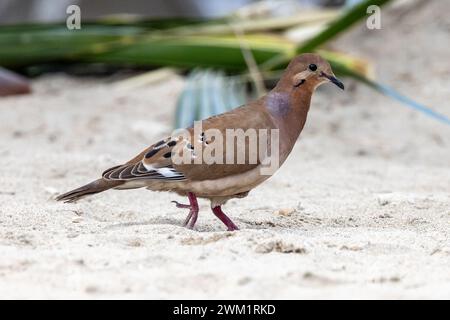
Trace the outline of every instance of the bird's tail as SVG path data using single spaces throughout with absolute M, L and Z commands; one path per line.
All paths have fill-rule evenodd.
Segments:
M 87 196 L 102 192 L 115 187 L 123 183 L 122 181 L 109 181 L 102 179 L 98 179 L 88 184 L 68 192 L 61 195 L 56 198 L 57 201 L 63 201 L 69 203 L 75 202 Z

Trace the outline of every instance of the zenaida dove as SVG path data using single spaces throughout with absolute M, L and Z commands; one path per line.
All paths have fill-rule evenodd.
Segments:
M 111 189 L 132 189 L 144 187 L 154 191 L 170 191 L 188 197 L 190 205 L 185 205 L 174 201 L 177 207 L 190 209 L 184 225 L 192 229 L 196 223 L 199 209 L 196 197 L 209 199 L 213 213 L 226 225 L 230 232 L 239 228 L 223 212 L 221 207 L 228 199 L 245 197 L 254 188 L 269 178 L 276 170 L 268 170 L 274 162 L 277 168 L 282 165 L 290 153 L 305 124 L 313 92 L 321 84 L 331 82 L 344 90 L 344 85 L 334 75 L 328 62 L 315 53 L 298 55 L 290 63 L 276 86 L 266 95 L 254 101 L 225 113 L 202 120 L 199 133 L 196 125 L 174 134 L 154 144 L 126 163 L 106 170 L 101 178 L 86 185 L 57 197 L 57 201 L 74 202 L 84 197 Z M 243 144 L 230 144 L 227 133 L 233 133 L 237 136 L 229 135 L 233 143 L 244 132 Z M 257 134 L 257 140 L 251 138 L 253 132 Z M 255 150 L 255 140 L 260 143 Z

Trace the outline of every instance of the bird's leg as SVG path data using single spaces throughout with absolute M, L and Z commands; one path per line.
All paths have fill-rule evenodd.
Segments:
M 217 206 L 213 208 L 212 209 L 213 213 L 227 226 L 228 230 L 228 231 L 232 231 L 239 230 L 239 229 L 227 215 L 222 211 L 221 206 Z
M 199 208 L 197 200 L 197 198 L 194 193 L 190 192 L 188 194 L 188 198 L 190 203 L 191 209 L 190 207 L 190 212 L 184 223 L 184 226 L 186 226 L 190 229 L 193 229 L 198 217 Z
M 189 228 L 189 229 L 193 229 L 198 217 L 199 207 L 198 205 L 197 198 L 194 193 L 190 192 L 188 194 L 188 198 L 190 203 L 189 205 L 183 204 L 181 204 L 176 201 L 171 202 L 175 203 L 177 208 L 186 208 L 190 209 L 190 211 L 183 224 L 183 226 Z

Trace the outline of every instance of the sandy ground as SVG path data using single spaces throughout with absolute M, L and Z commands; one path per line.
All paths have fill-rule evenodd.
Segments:
M 171 131 L 174 102 L 183 85 L 182 78 L 174 78 L 151 88 L 143 88 L 121 97 L 107 80 L 71 78 L 63 75 L 51 75 L 34 80 L 34 93 L 28 96 L 5 98 L 0 101 L 1 126 L 0 131 L 0 298 L 171 298 L 194 299 L 229 298 L 450 298 L 450 127 L 434 121 L 347 79 L 348 91 L 342 92 L 331 86 L 316 93 L 306 128 L 289 159 L 277 174 L 244 199 L 230 201 L 224 208 L 241 228 L 239 232 L 225 232 L 222 224 L 210 213 L 207 202 L 202 202 L 196 230 L 192 231 L 179 227 L 187 212 L 173 207 L 171 200 L 183 201 L 177 195 L 144 191 L 110 191 L 73 205 L 55 203 L 54 195 L 92 180 L 104 169 L 129 159 L 142 149 Z M 446 14 L 450 9 L 448 2 L 434 1 L 417 12 L 404 15 L 398 24 L 398 11 L 383 10 L 383 30 L 370 31 L 361 26 L 334 45 L 377 61 L 379 79 L 404 93 L 449 115 L 450 62 L 448 58 L 450 23 Z

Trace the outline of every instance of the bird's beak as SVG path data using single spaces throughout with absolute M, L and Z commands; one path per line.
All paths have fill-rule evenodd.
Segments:
M 331 82 L 335 84 L 337 86 L 343 90 L 344 90 L 344 84 L 338 79 L 333 75 L 328 75 L 323 72 L 322 71 L 322 76 L 326 78 Z

